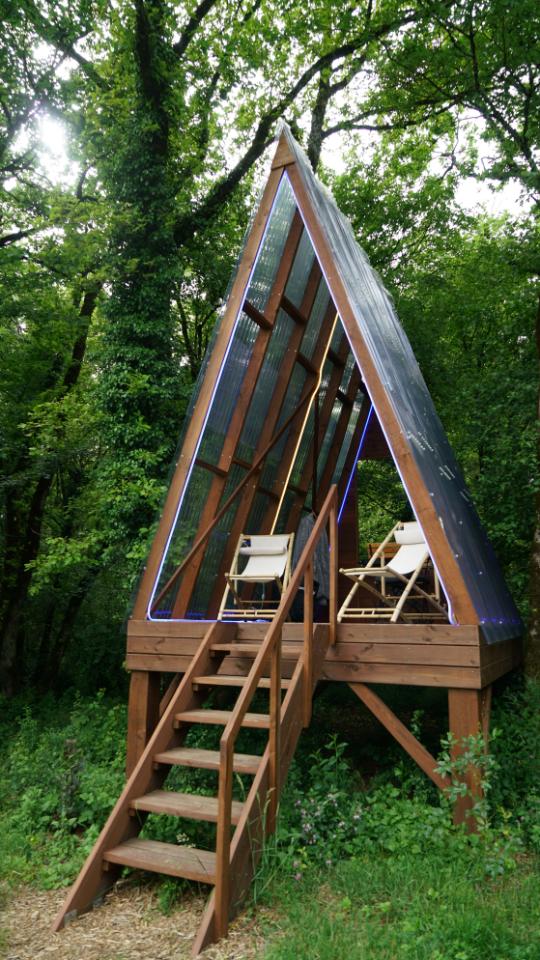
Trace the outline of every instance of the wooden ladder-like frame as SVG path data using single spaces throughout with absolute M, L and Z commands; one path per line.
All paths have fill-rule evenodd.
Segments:
M 248 652 L 236 642 L 237 624 L 218 621 L 210 625 L 188 669 L 172 697 L 85 864 L 55 920 L 55 930 L 98 904 L 126 865 L 215 885 L 192 948 L 196 957 L 207 945 L 227 935 L 229 922 L 237 912 L 249 890 L 265 837 L 275 830 L 280 793 L 301 732 L 310 723 L 313 691 L 320 676 L 327 647 L 335 643 L 337 624 L 337 489 L 334 485 L 329 492 L 262 644 L 254 650 L 255 658 L 247 677 L 230 677 L 215 670 L 228 655 Z M 217 823 L 216 853 L 137 838 L 148 814 L 153 812 L 212 821 Z M 200 797 L 161 789 L 171 768 L 178 765 L 215 769 L 219 775 L 218 797 Z M 329 526 L 330 570 L 329 624 L 313 624 L 313 568 L 315 551 L 325 527 Z M 282 631 L 292 603 L 303 582 L 304 588 L 304 634 L 291 680 L 284 680 L 281 667 Z M 187 731 L 193 723 L 224 725 L 219 752 L 183 747 Z M 238 735 L 243 726 L 268 729 L 268 743 L 262 756 L 241 754 L 234 751 Z M 217 686 L 240 687 L 240 693 L 232 712 L 208 709 L 202 707 L 208 689 Z M 234 773 L 253 775 L 252 785 L 243 804 L 233 800 Z M 247 712 L 253 698 L 259 688 L 269 687 L 269 714 Z

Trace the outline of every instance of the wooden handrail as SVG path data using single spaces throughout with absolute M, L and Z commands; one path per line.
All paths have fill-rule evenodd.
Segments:
M 232 805 L 233 759 L 236 739 L 267 662 L 271 659 L 270 695 L 270 796 L 268 814 L 271 829 L 277 812 L 281 710 L 281 672 L 280 661 L 282 628 L 303 579 L 305 584 L 304 613 L 310 622 L 304 633 L 304 646 L 302 654 L 304 666 L 304 725 L 308 722 L 307 698 L 311 699 L 312 671 L 313 599 L 312 593 L 314 552 L 326 525 L 330 524 L 330 572 L 329 625 L 331 642 L 335 643 L 337 622 L 337 488 L 334 484 L 330 489 L 315 524 L 292 575 L 267 634 L 255 659 L 220 741 L 220 761 L 218 823 L 216 849 L 216 921 L 220 929 L 226 929 L 229 908 L 228 897 L 228 879 L 230 852 Z
M 201 548 L 214 528 L 251 478 L 259 469 L 266 457 L 313 395 L 315 389 L 309 389 L 300 400 L 295 410 L 274 436 L 256 460 L 247 474 L 241 481 L 190 550 L 182 562 L 173 573 L 152 604 L 152 612 L 154 610 L 189 563 Z

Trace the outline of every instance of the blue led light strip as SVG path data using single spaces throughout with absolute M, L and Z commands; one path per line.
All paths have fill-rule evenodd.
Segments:
M 162 556 L 147 609 L 147 619 L 151 620 L 160 619 L 152 616 L 152 608 L 163 568 L 166 560 L 171 541 L 174 535 L 179 516 L 189 484 L 205 429 L 212 410 L 215 399 L 232 345 L 243 307 L 244 300 L 248 293 L 250 284 L 259 260 L 273 214 L 281 194 L 285 182 L 290 184 L 287 177 L 283 176 L 280 181 L 271 207 L 250 273 L 244 288 L 244 296 L 237 312 L 227 345 L 215 382 L 202 426 L 200 430 L 197 444 L 191 461 L 178 504 Z
M 353 477 L 357 468 L 357 464 L 361 457 L 361 454 L 373 411 L 373 404 L 371 404 L 362 433 L 357 452 L 342 501 L 338 514 L 338 524 L 340 523 L 342 514 L 346 503 Z

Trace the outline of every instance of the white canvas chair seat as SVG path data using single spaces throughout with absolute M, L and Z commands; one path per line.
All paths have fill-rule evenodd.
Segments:
M 230 573 L 226 573 L 226 585 L 219 613 L 217 619 L 256 619 L 273 617 L 280 602 L 274 598 L 266 599 L 263 592 L 263 598 L 242 597 L 240 592 L 242 582 L 250 586 L 275 584 L 280 597 L 290 578 L 291 567 L 292 545 L 295 534 L 269 535 L 250 535 L 242 534 L 238 542 Z M 233 598 L 234 606 L 226 607 L 229 593 Z M 247 558 L 246 566 L 239 570 L 242 558 Z
M 418 615 L 422 620 L 428 618 L 434 619 L 447 618 L 446 611 L 437 598 L 426 592 L 416 583 L 429 558 L 429 551 L 420 526 L 417 522 L 397 523 L 371 558 L 366 567 L 341 568 L 340 572 L 353 581 L 353 585 L 338 613 L 338 622 L 348 619 L 383 619 L 393 622 L 418 616 L 405 613 L 404 608 L 409 597 L 427 600 L 431 606 L 432 612 Z M 352 601 L 361 585 L 379 600 L 379 606 L 352 607 Z M 393 557 L 386 562 L 378 563 L 384 556 L 384 548 L 392 539 L 399 544 L 399 548 Z M 386 585 L 388 581 L 404 585 L 402 590 L 394 595 L 386 595 Z M 372 580 L 379 581 L 380 587 L 374 585 Z

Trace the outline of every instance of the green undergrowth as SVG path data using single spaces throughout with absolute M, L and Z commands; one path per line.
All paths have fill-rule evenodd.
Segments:
M 350 960 L 515 960 L 537 960 L 540 956 L 540 902 L 538 896 L 538 865 L 534 860 L 523 859 L 515 870 L 495 881 L 485 879 L 482 856 L 478 849 L 450 844 L 445 852 L 441 848 L 417 855 L 406 852 L 356 855 L 323 873 L 312 869 L 299 883 L 276 880 L 271 891 L 275 923 L 269 931 L 269 945 L 264 960 L 335 960 L 344 956 Z
M 268 960 L 293 958 L 414 958 L 436 960 L 524 960 L 540 958 L 540 922 L 536 892 L 540 849 L 540 685 L 532 683 L 508 689 L 495 703 L 491 754 L 487 760 L 478 737 L 467 742 L 465 762 L 473 760 L 481 767 L 486 797 L 474 810 L 479 830 L 474 835 L 452 825 L 451 802 L 462 790 L 458 769 L 450 758 L 450 742 L 443 735 L 447 720 L 440 700 L 388 690 L 384 696 L 427 746 L 440 756 L 441 770 L 454 779 L 450 797 L 445 799 L 398 746 L 387 740 L 362 706 L 344 687 L 325 687 L 315 701 L 313 722 L 301 739 L 281 800 L 277 834 L 268 841 L 253 885 L 253 904 L 266 903 L 276 921 L 268 933 Z M 100 694 L 92 699 L 71 695 L 3 704 L 0 722 L 0 760 L 4 774 L 0 788 L 0 878 L 12 884 L 31 883 L 48 888 L 65 885 L 74 878 L 123 785 L 126 706 Z M 150 816 L 143 830 L 146 836 L 213 849 L 215 825 Z M 168 781 L 168 788 L 215 796 L 216 772 L 174 769 Z M 162 908 L 172 910 L 184 891 L 182 883 L 164 879 L 156 884 Z M 187 744 L 215 750 L 219 744 L 220 728 L 191 728 Z M 238 751 L 261 754 L 266 736 L 259 731 L 242 731 Z M 250 786 L 251 778 L 235 778 L 234 796 L 241 800 Z M 252 709 L 264 711 L 263 693 Z
M 108 699 L 100 692 L 93 698 L 81 698 L 71 692 L 60 699 L 49 697 L 34 701 L 28 698 L 2 703 L 0 718 L 0 761 L 3 773 L 0 784 L 0 880 L 10 883 L 36 883 L 43 888 L 52 888 L 71 883 L 92 846 L 122 787 L 125 765 L 126 705 Z

